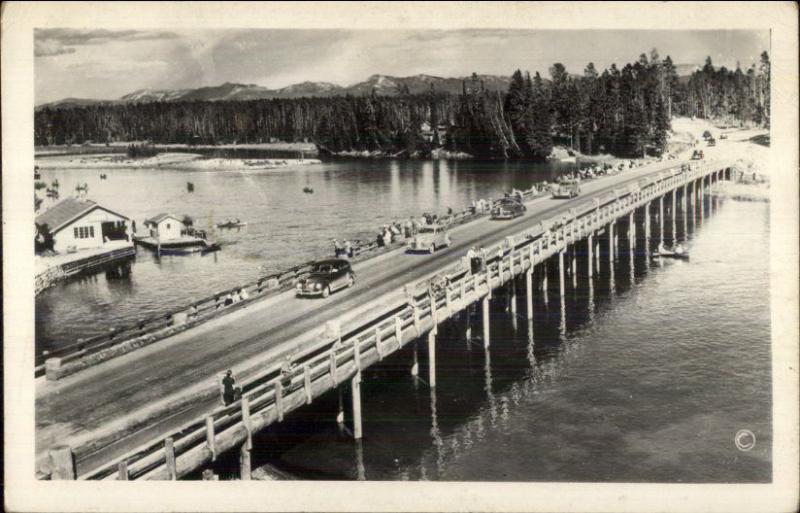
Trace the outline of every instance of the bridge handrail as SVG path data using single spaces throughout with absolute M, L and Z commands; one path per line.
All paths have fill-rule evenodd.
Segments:
M 553 254 L 559 247 L 558 241 L 576 240 L 575 229 L 584 231 L 597 229 L 614 213 L 631 211 L 665 191 L 705 173 L 705 168 L 692 168 L 676 175 L 664 176 L 644 187 L 615 196 L 615 203 L 586 210 L 573 216 L 568 223 L 555 227 L 543 223 L 514 237 L 514 244 L 509 250 L 502 241 L 487 250 L 496 256 L 488 259 L 486 269 L 476 274 L 469 273 L 459 264 L 450 265 L 442 272 L 446 277 L 446 286 L 438 291 L 426 286 L 421 294 L 416 292 L 418 283 L 429 283 L 424 279 L 403 288 L 405 299 L 382 310 L 379 315 L 331 339 L 327 337 L 292 357 L 289 365 L 272 364 L 263 371 L 243 381 L 243 397 L 230 406 L 215 409 L 201 420 L 191 421 L 172 433 L 173 462 L 191 454 L 205 461 L 216 456 L 213 450 L 217 435 L 243 423 L 244 403 L 248 405 L 249 423 L 257 413 L 268 424 L 267 414 L 281 418 L 284 412 L 282 402 L 300 391 L 311 402 L 313 385 L 326 377 L 337 383 L 339 368 L 346 376 L 338 381 L 348 378 L 368 352 L 373 351 L 380 360 L 390 348 L 381 347 L 394 339 L 397 349 L 403 345 L 402 338 L 405 330 L 412 328 L 414 337 L 422 335 L 422 321 L 435 323 L 438 310 L 450 312 L 451 302 L 473 300 L 481 294 L 482 285 L 490 290 L 495 279 L 502 281 L 507 271 L 513 276 L 515 268 L 524 269 Z M 128 471 L 133 478 L 163 476 L 167 459 L 164 453 L 163 439 L 159 438 L 140 446 L 116 460 L 126 461 Z M 117 470 L 117 462 L 112 462 L 86 474 L 81 479 L 111 479 Z

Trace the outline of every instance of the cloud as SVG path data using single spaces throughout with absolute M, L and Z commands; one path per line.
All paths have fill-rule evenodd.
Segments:
M 129 42 L 174 39 L 178 37 L 177 33 L 165 31 L 111 30 L 101 29 L 85 30 L 54 28 L 56 29 L 35 29 L 34 34 L 34 56 L 39 57 L 53 56 L 74 53 L 77 46 L 90 45 L 96 45 L 114 42 Z

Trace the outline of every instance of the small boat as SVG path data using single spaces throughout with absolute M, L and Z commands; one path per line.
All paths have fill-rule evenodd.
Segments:
M 58 180 L 56 179 L 54 179 L 51 184 L 53 188 L 59 188 L 60 185 Z
M 187 182 L 187 191 L 190 193 L 194 192 L 194 184 L 191 182 Z
M 202 256 L 203 255 L 221 250 L 221 245 L 218 243 L 209 243 L 206 247 L 202 248 L 200 252 Z
M 75 190 L 79 192 L 81 191 L 86 192 L 88 192 L 88 184 L 86 183 L 82 184 L 84 185 L 77 184 Z
M 312 194 L 314 192 L 313 188 L 307 186 L 303 188 L 303 192 L 308 194 Z
M 238 220 L 230 221 L 230 220 L 224 223 L 219 223 L 215 226 L 220 229 L 227 229 L 238 228 L 242 227 L 247 226 L 247 223 Z
M 652 253 L 652 258 L 669 258 L 685 260 L 689 260 L 689 254 L 686 252 L 677 252 L 666 250 L 661 251 L 657 250 Z
M 100 178 L 101 180 L 105 180 L 107 179 L 107 175 L 105 174 L 100 174 Z

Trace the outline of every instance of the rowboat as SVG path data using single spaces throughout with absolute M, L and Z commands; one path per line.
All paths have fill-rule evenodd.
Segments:
M 238 228 L 247 226 L 247 222 L 235 221 L 228 221 L 224 223 L 219 223 L 215 226 L 220 229 L 227 229 Z
M 684 260 L 689 260 L 689 254 L 686 252 L 680 252 L 680 253 L 672 251 L 667 250 L 659 251 L 657 250 L 652 253 L 652 258 L 670 258 Z

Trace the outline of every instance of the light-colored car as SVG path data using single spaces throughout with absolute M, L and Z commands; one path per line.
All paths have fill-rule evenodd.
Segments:
M 407 251 L 412 252 L 428 252 L 433 254 L 437 249 L 451 245 L 449 233 L 445 228 L 439 225 L 427 225 L 421 227 L 410 243 L 408 244 Z
M 553 191 L 552 197 L 556 199 L 570 199 L 579 195 L 580 193 L 580 186 L 578 180 L 565 180 L 557 185 L 557 186 Z

